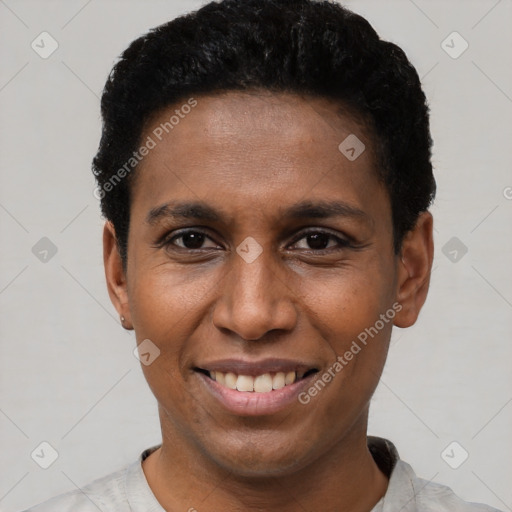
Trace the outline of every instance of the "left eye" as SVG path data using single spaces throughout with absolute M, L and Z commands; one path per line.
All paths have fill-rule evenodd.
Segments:
M 306 234 L 296 241 L 293 245 L 300 249 L 321 250 L 328 249 L 334 247 L 345 247 L 349 245 L 348 241 L 335 236 L 333 234 L 322 232 L 312 232 Z

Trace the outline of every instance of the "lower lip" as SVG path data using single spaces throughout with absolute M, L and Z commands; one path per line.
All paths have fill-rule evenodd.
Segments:
M 226 388 L 204 374 L 196 372 L 208 391 L 220 402 L 225 409 L 234 414 L 241 416 L 261 416 L 274 414 L 284 409 L 291 404 L 295 403 L 299 403 L 298 397 L 301 391 L 309 385 L 310 381 L 317 374 L 313 374 L 294 383 L 277 390 L 263 393 L 251 392 L 242 392 Z

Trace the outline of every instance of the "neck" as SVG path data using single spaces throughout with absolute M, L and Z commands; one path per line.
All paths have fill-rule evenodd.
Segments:
M 367 447 L 365 416 L 360 425 L 356 425 L 345 437 L 323 454 L 300 469 L 280 476 L 241 477 L 220 467 L 200 453 L 183 449 L 184 444 L 176 442 L 177 437 L 166 435 L 163 427 L 163 445 L 143 462 L 143 470 L 153 493 L 165 510 L 243 510 L 249 512 L 295 512 L 299 510 L 322 510 L 326 512 L 369 512 L 386 492 L 388 479 L 379 469 Z

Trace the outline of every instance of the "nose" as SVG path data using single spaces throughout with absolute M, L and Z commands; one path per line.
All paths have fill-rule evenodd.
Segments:
M 276 263 L 272 261 L 272 256 L 264 251 L 255 261 L 248 263 L 237 254 L 233 255 L 234 260 L 221 284 L 220 294 L 213 311 L 213 323 L 219 330 L 228 330 L 245 340 L 259 340 L 272 331 L 292 331 L 297 323 L 296 297 L 292 290 L 285 281 L 286 278 Z

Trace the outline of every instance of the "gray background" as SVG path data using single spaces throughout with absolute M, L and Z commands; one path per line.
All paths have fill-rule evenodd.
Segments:
M 1 442 L 0 509 L 14 511 L 85 484 L 134 460 L 142 450 L 160 441 L 156 403 L 143 378 L 139 363 L 133 355 L 135 337 L 122 329 L 105 289 L 101 254 L 101 219 L 89 165 L 100 137 L 99 96 L 114 59 L 137 35 L 182 13 L 199 7 L 203 2 L 186 0 L 158 1 L 71 0 L 51 1 L 0 0 L 0 167 L 0 222 L 1 236 L 0 287 L 0 436 Z M 431 104 L 434 159 L 439 190 L 434 212 L 436 223 L 436 253 L 430 296 L 416 327 L 394 331 L 389 360 L 372 404 L 370 433 L 394 440 L 401 455 L 423 478 L 447 484 L 466 500 L 486 502 L 502 510 L 512 510 L 512 444 L 510 436 L 512 409 L 511 339 L 512 335 L 512 182 L 510 145 L 512 140 L 511 1 L 352 0 L 345 3 L 369 19 L 381 36 L 402 46 L 418 69 Z M 57 460 L 45 471 L 30 456 L 46 440 L 59 454 Z M 46 30 L 60 45 L 48 59 L 41 58 L 30 46 Z M 444 51 L 460 52 L 463 42 L 452 35 L 442 48 L 443 41 L 456 30 L 470 46 L 456 59 Z M 459 465 L 466 450 L 470 457 L 455 470 L 446 464 Z M 58 250 L 53 256 L 48 241 L 38 242 L 46 236 Z

